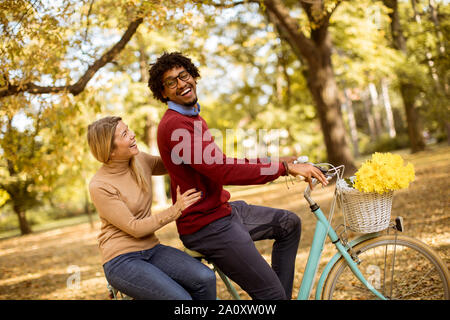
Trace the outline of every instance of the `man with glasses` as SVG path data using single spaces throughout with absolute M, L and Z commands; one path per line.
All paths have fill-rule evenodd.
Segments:
M 200 111 L 196 89 L 197 81 L 200 77 L 199 71 L 189 58 L 177 52 L 162 54 L 150 68 L 149 86 L 155 98 L 167 104 L 168 109 L 163 116 L 158 127 L 157 140 L 161 157 L 170 175 L 172 196 L 174 202 L 175 189 L 178 184 L 182 192 L 192 188 L 202 191 L 202 199 L 184 211 L 176 222 L 180 238 L 185 246 L 206 256 L 254 299 L 265 300 L 279 300 L 291 298 L 296 256 L 300 237 L 300 219 L 295 213 L 285 210 L 247 204 L 243 201 L 228 202 L 231 194 L 222 187 L 226 185 L 246 185 L 263 184 L 274 180 L 282 175 L 302 175 L 308 183 L 314 176 L 325 186 L 327 181 L 319 169 L 309 164 L 293 164 L 294 157 L 281 158 L 279 162 L 269 162 L 258 159 L 234 159 L 226 157 L 215 143 L 209 132 L 205 120 L 199 115 Z M 257 250 L 253 242 L 261 239 L 274 239 L 271 267 Z M 204 155 L 210 155 L 214 161 L 207 160 Z M 267 174 L 269 167 L 276 168 Z

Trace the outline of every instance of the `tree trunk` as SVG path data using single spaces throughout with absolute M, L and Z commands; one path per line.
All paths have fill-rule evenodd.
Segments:
M 389 132 L 389 136 L 393 139 L 396 135 L 396 132 L 394 123 L 394 119 L 391 105 L 389 95 L 388 85 L 386 79 L 382 79 L 381 82 L 381 88 L 383 100 L 383 104 L 385 109 L 386 114 L 387 124 Z
M 444 37 L 442 33 L 437 11 L 435 0 L 429 0 L 429 10 L 432 22 L 433 22 L 435 31 L 439 46 L 439 52 L 444 55 L 446 52 L 446 48 L 444 40 L 443 42 Z
M 312 94 L 320 121 L 325 143 L 326 145 L 328 160 L 331 164 L 336 165 L 344 164 L 346 168 L 346 172 L 351 175 L 356 169 L 353 163 L 353 157 L 346 138 L 346 132 L 339 101 L 338 92 L 331 61 L 331 42 L 326 40 L 323 45 L 317 48 L 315 58 L 310 57 L 310 61 L 315 61 L 316 63 L 309 63 L 307 82 L 311 93 Z
M 356 170 L 352 154 L 347 142 L 346 136 L 346 132 L 340 106 L 337 87 L 331 60 L 331 54 L 332 44 L 328 32 L 329 18 L 333 12 L 328 12 L 321 21 L 313 21 L 320 27 L 312 30 L 310 38 L 306 37 L 299 29 L 298 21 L 290 16 L 289 10 L 281 0 L 265 0 L 264 4 L 269 13 L 269 19 L 276 24 L 281 37 L 287 41 L 298 58 L 300 62 L 305 62 L 308 67 L 306 74 L 308 87 L 314 100 L 317 113 L 320 120 L 322 130 L 327 152 L 328 161 L 335 165 L 339 165 L 344 164 L 346 168 L 346 174 L 351 174 Z M 314 15 L 311 10 L 320 10 L 323 12 L 322 4 L 318 3 L 320 8 L 313 8 L 311 3 L 302 3 L 303 9 L 307 12 L 309 20 L 314 19 Z
M 432 54 L 428 49 L 425 54 L 426 58 L 428 67 L 429 67 L 430 73 L 433 79 L 438 90 L 440 89 L 440 87 L 439 76 L 435 67 L 435 63 L 432 59 L 433 55 Z M 416 22 L 420 27 L 419 30 L 420 34 L 425 32 L 422 27 L 422 22 L 421 18 L 416 9 L 416 2 L 415 0 L 411 0 L 411 2 L 413 10 L 413 15 Z M 439 41 L 439 36 L 438 39 Z
M 345 89 L 344 91 L 346 110 L 347 108 L 348 120 L 349 127 L 350 133 L 350 135 L 353 147 L 353 151 L 354 157 L 358 157 L 359 155 L 358 135 L 355 116 L 353 107 L 352 100 L 349 96 L 348 91 L 348 89 Z
M 376 141 L 377 137 L 377 133 L 375 127 L 375 122 L 372 113 L 371 108 L 371 104 L 369 100 L 369 95 L 368 90 L 365 90 L 362 95 L 361 98 L 364 107 L 364 111 L 368 124 L 369 132 L 371 141 Z
M 16 213 L 18 218 L 21 235 L 24 235 L 32 233 L 32 230 L 27 220 L 26 215 L 26 211 L 20 208 L 21 207 L 17 205 L 13 205 L 13 209 L 15 213 Z
M 425 149 L 424 139 L 420 130 L 419 119 L 414 103 L 417 93 L 414 83 L 402 74 L 397 74 L 400 81 L 400 89 L 403 100 L 404 107 L 407 120 L 408 131 L 410 142 L 411 152 L 414 153 Z M 391 20 L 391 30 L 393 41 L 393 47 L 406 55 L 407 54 L 406 41 L 402 32 L 398 10 L 398 4 L 397 0 L 383 0 L 384 5 L 392 10 L 389 14 Z
M 417 113 L 415 109 L 415 105 L 416 89 L 414 85 L 403 81 L 400 85 L 400 89 L 404 105 L 408 126 L 408 131 L 410 142 L 411 152 L 413 153 L 421 151 L 425 149 L 425 145 L 421 130 Z
M 436 4 L 434 0 L 429 0 L 429 7 L 428 5 L 431 21 L 433 22 L 435 34 L 436 34 L 438 49 L 437 55 L 438 55 L 437 59 L 445 59 L 446 55 L 446 43 L 445 38 L 442 32 L 438 16 L 437 8 Z M 441 69 L 440 76 L 434 78 L 438 80 L 437 85 L 437 90 L 443 92 L 443 98 L 448 102 L 449 94 L 449 86 L 445 72 L 445 70 L 443 75 Z M 442 125 L 444 130 L 443 131 L 447 133 L 447 142 L 450 146 L 450 123 L 447 119 Z M 435 74 L 438 74 L 437 70 Z
M 447 121 L 445 124 L 446 125 L 447 139 L 447 143 L 450 147 L 450 122 Z
M 382 122 L 379 107 L 379 96 L 375 85 L 372 81 L 369 84 L 369 89 L 370 97 L 372 105 L 372 110 L 373 116 L 376 132 L 376 136 L 378 137 L 382 134 L 383 130 Z

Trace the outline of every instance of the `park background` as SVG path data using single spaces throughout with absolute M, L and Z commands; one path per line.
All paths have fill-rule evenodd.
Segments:
M 0 231 L 0 299 L 106 299 L 108 295 L 96 243 L 99 226 L 98 216 L 89 198 L 87 183 L 100 165 L 89 153 L 85 132 L 89 123 L 106 115 L 120 115 L 135 132 L 141 150 L 157 155 L 156 128 L 166 106 L 153 98 L 147 85 L 149 64 L 165 51 L 180 51 L 191 57 L 200 70 L 198 92 L 202 115 L 211 127 L 224 133 L 229 129 L 278 131 L 279 148 L 268 150 L 270 155 L 308 155 L 311 161 L 346 165 L 347 172 L 352 172 L 375 151 L 397 153 L 416 166 L 416 180 L 409 189 L 395 192 L 393 213 L 406 219 L 406 231 L 435 248 L 448 263 L 450 242 L 448 173 L 450 168 L 449 57 L 447 52 L 450 29 L 450 6 L 447 0 L 373 0 L 351 1 L 325 0 L 183 1 L 84 0 L 80 1 L 7 0 L 0 3 Z M 301 193 L 305 185 L 280 179 L 264 186 L 228 187 L 233 200 L 242 199 L 249 202 L 292 210 L 301 216 L 303 229 L 297 266 L 300 276 L 304 266 L 314 224 Z M 171 204 L 167 177 L 153 178 L 154 210 L 160 210 Z M 242 156 L 257 145 L 270 146 L 273 138 L 258 140 L 242 135 L 233 138 L 234 152 L 230 156 Z M 183 248 L 172 223 L 157 233 L 163 243 Z M 331 186 L 316 191 L 326 210 L 331 200 L 332 190 Z M 271 242 L 264 241 L 257 244 L 263 255 L 270 260 Z M 300 279 L 296 278 L 294 288 L 295 295 Z

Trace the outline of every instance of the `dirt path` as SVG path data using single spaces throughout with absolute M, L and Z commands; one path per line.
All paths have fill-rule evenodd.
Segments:
M 0 241 L 0 299 L 108 299 L 108 294 L 96 242 L 99 225 L 98 221 L 92 230 L 89 224 L 82 224 Z M 450 186 L 449 178 L 450 166 L 450 146 L 412 155 L 402 154 L 404 158 L 414 163 L 416 170 L 416 179 L 408 189 L 394 193 L 393 214 L 404 216 L 406 227 L 405 234 L 419 238 L 434 248 L 449 265 L 450 261 Z M 304 183 L 289 184 L 289 190 L 284 180 L 280 179 L 275 183 L 254 187 L 233 187 L 232 200 L 244 200 L 250 203 L 288 209 L 298 214 L 302 220 L 302 233 L 296 268 L 297 272 L 294 284 L 294 297 L 297 294 L 313 235 L 315 222 L 302 195 Z M 174 224 L 170 224 L 157 233 L 162 243 L 182 248 Z M 333 185 L 315 190 L 315 198 L 325 212 L 329 207 L 333 190 Z M 270 261 L 272 241 L 258 241 L 257 247 L 266 259 Z M 219 281 L 218 294 L 223 299 L 228 299 L 224 286 Z M 327 244 L 323 256 L 324 260 L 332 254 L 331 246 Z M 341 216 L 337 215 L 334 225 L 340 223 Z M 241 289 L 242 298 L 249 298 Z

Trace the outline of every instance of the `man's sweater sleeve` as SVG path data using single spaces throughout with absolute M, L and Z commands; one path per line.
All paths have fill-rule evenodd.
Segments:
M 280 176 L 286 174 L 284 166 L 279 162 L 264 163 L 256 159 L 249 160 L 245 158 L 241 159 L 231 158 L 227 157 L 214 142 L 214 138 L 208 133 L 204 134 L 194 134 L 198 128 L 194 128 L 192 124 L 184 122 L 183 128 L 189 131 L 190 135 L 190 150 L 189 154 L 183 154 L 182 158 L 184 163 L 189 165 L 198 172 L 212 180 L 223 185 L 238 185 L 263 184 L 274 180 Z M 171 141 L 171 150 L 174 151 L 173 147 L 179 142 Z M 176 152 L 171 154 L 176 156 Z
M 108 184 L 99 182 L 91 182 L 89 186 L 90 195 L 100 217 L 106 220 L 119 229 L 136 238 L 144 237 L 154 232 L 173 220 L 170 218 L 176 214 L 176 210 L 173 206 L 157 214 L 153 214 L 148 217 L 140 219 L 136 218 L 130 211 L 124 202 L 119 198 L 118 191 Z

